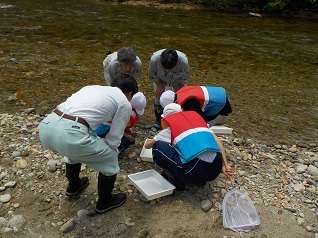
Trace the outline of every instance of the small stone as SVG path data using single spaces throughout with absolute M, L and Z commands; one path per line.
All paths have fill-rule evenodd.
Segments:
M 318 168 L 312 165 L 309 165 L 308 168 L 308 173 L 313 176 L 318 176 Z
M 12 153 L 12 157 L 15 158 L 21 156 L 21 152 L 19 151 L 15 151 Z
M 23 157 L 27 157 L 28 156 L 30 152 L 27 150 L 24 150 L 24 152 L 23 150 L 21 154 Z
M 285 207 L 283 208 L 293 213 L 296 213 L 297 210 L 295 208 L 289 207 Z
M 79 218 L 86 217 L 88 214 L 89 213 L 88 210 L 84 209 L 80 210 L 77 212 L 77 214 Z
M 131 219 L 133 218 L 128 218 L 125 220 L 125 224 L 128 226 L 134 226 L 135 224 L 135 222 Z
M 128 157 L 130 159 L 132 159 L 136 157 L 136 154 L 137 153 L 133 152 L 129 154 Z
M 304 219 L 300 217 L 297 218 L 297 223 L 298 225 L 302 225 L 304 223 Z
M 19 159 L 16 163 L 16 167 L 19 169 L 25 169 L 27 166 L 28 165 L 26 160 L 22 159 Z
M 12 188 L 16 185 L 16 181 L 10 181 L 5 184 L 4 185 L 5 188 Z
M 304 184 L 300 183 L 301 184 L 296 184 L 294 188 L 294 190 L 298 192 L 302 192 L 305 191 L 305 187 Z
M 5 176 L 6 178 L 7 173 L 1 173 L 0 176 L 0 182 Z
M 201 208 L 206 212 L 210 210 L 212 206 L 212 204 L 210 200 L 206 199 L 206 200 L 201 201 Z
M 309 232 L 311 232 L 313 229 L 314 228 L 310 226 L 306 226 L 306 230 Z
M 13 217 L 8 221 L 7 226 L 7 227 L 15 229 L 20 229 L 23 225 L 25 223 L 25 219 L 24 219 L 23 215 L 17 215 Z
M 72 218 L 69 220 L 60 227 L 60 231 L 64 233 L 67 233 L 73 230 L 75 226 L 76 222 L 77 221 L 73 218 Z
M 301 174 L 299 173 L 304 173 L 307 169 L 308 166 L 306 165 L 300 165 L 295 168 L 296 169 L 296 173 Z
M 9 202 L 11 198 L 11 195 L 9 194 L 3 194 L 5 195 L 1 195 L 0 200 L 0 202 L 5 203 Z
M 0 225 L 5 223 L 6 222 L 8 221 L 3 217 L 0 217 Z

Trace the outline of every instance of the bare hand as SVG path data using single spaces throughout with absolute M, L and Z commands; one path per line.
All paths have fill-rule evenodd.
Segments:
M 231 166 L 227 165 L 223 165 L 222 168 L 222 172 L 228 177 L 232 176 L 233 174 L 233 172 Z

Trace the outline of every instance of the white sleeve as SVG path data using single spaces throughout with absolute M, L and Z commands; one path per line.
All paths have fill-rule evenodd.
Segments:
M 125 103 L 119 106 L 112 120 L 112 121 L 109 133 L 107 134 L 105 138 L 108 144 L 111 148 L 115 149 L 120 145 L 122 136 L 123 136 L 125 127 L 126 127 L 128 122 L 130 118 L 131 109 L 131 105 L 127 100 L 127 103 Z
M 161 141 L 171 143 L 171 132 L 170 127 L 167 128 L 161 131 L 156 135 L 155 135 L 153 139 L 157 141 Z

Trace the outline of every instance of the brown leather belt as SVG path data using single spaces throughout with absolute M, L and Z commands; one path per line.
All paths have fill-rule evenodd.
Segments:
M 89 124 L 83 119 L 82 118 L 73 116 L 66 114 L 63 115 L 63 114 L 60 110 L 57 109 L 53 110 L 54 113 L 58 115 L 63 117 L 64 118 L 74 121 L 76 121 L 77 118 L 77 122 L 82 124 L 86 126 L 88 128 L 89 128 Z

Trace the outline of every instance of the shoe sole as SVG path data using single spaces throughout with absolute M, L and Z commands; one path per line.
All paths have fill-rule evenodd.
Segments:
M 126 199 L 124 200 L 119 204 L 117 204 L 115 205 L 102 210 L 98 210 L 95 206 L 95 211 L 100 214 L 105 213 L 109 211 L 122 205 L 125 203 Z
M 70 193 L 66 191 L 65 194 L 66 196 L 70 197 L 74 197 L 84 189 L 88 186 L 89 182 L 89 180 L 86 184 L 79 188 L 76 192 Z

